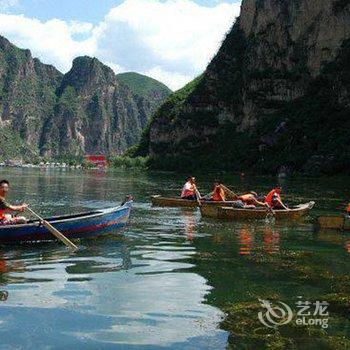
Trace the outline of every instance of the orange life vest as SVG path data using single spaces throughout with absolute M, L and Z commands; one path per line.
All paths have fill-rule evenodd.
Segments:
M 350 213 L 350 203 L 349 203 L 346 209 L 346 211 L 349 215 Z
M 225 197 L 224 192 L 221 188 L 220 186 L 215 186 L 212 197 L 210 198 L 214 201 L 225 201 Z
M 280 195 L 276 189 L 273 189 L 273 190 L 269 192 L 265 199 L 265 203 L 267 203 L 271 208 L 273 205 L 273 196 L 274 198 L 275 194 L 280 201 L 281 199 Z

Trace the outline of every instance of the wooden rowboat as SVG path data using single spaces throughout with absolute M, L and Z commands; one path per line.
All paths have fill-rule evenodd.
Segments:
M 153 206 L 170 207 L 185 207 L 194 208 L 199 206 L 198 202 L 195 200 L 188 200 L 174 197 L 172 198 L 163 197 L 159 195 L 154 195 L 152 196 L 151 197 L 151 201 Z
M 190 200 L 173 197 L 163 197 L 159 195 L 155 195 L 151 196 L 151 201 L 153 206 L 168 207 L 181 207 L 194 208 L 199 207 L 199 204 L 197 200 Z M 218 206 L 229 206 L 234 204 L 235 202 L 231 201 L 219 202 L 207 201 L 201 200 L 201 203 L 207 203 L 207 205 Z
M 205 202 L 200 208 L 202 217 L 206 217 L 230 220 L 239 220 L 260 219 L 264 219 L 268 216 L 273 214 L 264 208 L 247 209 L 243 209 L 231 207 L 223 206 L 217 206 L 207 205 Z M 307 214 L 313 207 L 315 203 L 314 202 L 310 202 L 305 204 L 301 204 L 292 208 L 289 210 L 274 210 L 274 215 L 275 219 L 279 220 L 283 219 L 288 220 L 296 220 Z
M 98 210 L 91 212 L 49 218 L 44 220 L 48 222 L 70 239 L 93 237 L 108 233 L 124 227 L 128 221 L 132 206 L 132 201 L 129 201 L 120 206 L 111 208 Z M 25 224 L 11 225 L 6 225 L 0 226 L 0 244 L 4 244 L 22 242 L 30 242 L 51 241 L 56 239 L 38 220 L 32 220 Z
M 333 230 L 350 231 L 350 218 L 345 215 L 335 215 L 333 216 L 322 216 L 318 217 L 318 220 L 317 225 L 319 229 L 329 229 Z

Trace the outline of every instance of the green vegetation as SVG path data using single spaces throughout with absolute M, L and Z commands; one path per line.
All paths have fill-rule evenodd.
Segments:
M 256 169 L 265 172 L 276 172 L 278 167 L 283 164 L 291 169 L 315 175 L 324 174 L 350 173 L 350 146 L 348 132 L 350 125 L 350 121 L 348 117 L 350 113 L 350 105 L 345 106 L 339 98 L 340 89 L 344 87 L 350 92 L 350 40 L 344 43 L 337 60 L 326 66 L 320 76 L 311 83 L 307 92 L 302 98 L 288 104 L 272 116 L 266 116 L 260 120 L 251 141 L 257 150 L 261 135 L 270 135 L 271 143 L 261 148 L 258 157 L 253 158 L 256 162 Z
M 117 156 L 110 159 L 110 166 L 114 168 L 141 168 L 145 169 L 148 167 L 148 163 L 149 161 L 148 157 L 134 157 L 134 158 L 127 156 Z
M 186 100 L 200 83 L 203 77 L 203 74 L 189 83 L 179 90 L 170 95 L 159 108 L 155 113 L 153 117 L 151 118 L 141 134 L 141 139 L 138 145 L 132 148 L 128 153 L 132 156 L 147 156 L 149 151 L 150 130 L 152 123 L 156 121 L 161 118 L 166 118 L 167 122 L 171 125 L 175 123 Z
M 117 74 L 117 78 L 130 88 L 133 93 L 140 96 L 149 96 L 156 91 L 164 94 L 165 96 L 170 94 L 171 90 L 167 86 L 160 82 L 152 78 L 133 72 L 129 72 L 125 73 Z
M 0 129 L 0 161 L 3 161 L 12 159 L 28 161 L 33 159 L 34 161 L 39 159 L 38 151 L 30 147 L 24 143 L 19 133 L 14 132 L 9 128 L 4 127 Z

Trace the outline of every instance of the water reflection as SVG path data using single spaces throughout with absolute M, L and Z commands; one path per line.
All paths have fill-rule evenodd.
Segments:
M 341 246 L 346 252 L 350 254 L 350 240 L 348 237 L 349 233 L 347 232 L 343 232 L 332 230 L 323 230 L 315 234 L 319 241 L 324 242 L 325 242 L 332 245 Z
M 182 214 L 184 222 L 185 233 L 188 240 L 191 241 L 193 240 L 196 226 L 197 222 L 197 219 L 194 210 L 182 210 L 181 214 Z
M 215 329 L 223 316 L 217 309 L 201 303 L 211 289 L 204 278 L 194 273 L 177 273 L 172 271 L 185 268 L 186 264 L 176 261 L 192 253 L 186 249 L 164 244 L 150 246 L 144 245 L 133 246 L 128 242 L 110 240 L 107 247 L 103 244 L 90 245 L 73 256 L 68 256 L 65 249 L 44 250 L 36 257 L 33 250 L 11 252 L 4 261 L 4 265 L 9 266 L 3 272 L 7 281 L 8 294 L 3 293 L 6 308 L 1 309 L 0 314 L 4 320 L 0 328 L 0 333 L 9 335 L 14 327 L 10 316 L 14 311 L 19 319 L 26 319 L 30 316 L 20 307 L 24 305 L 31 310 L 30 315 L 31 322 L 42 323 L 42 313 L 36 314 L 35 309 L 51 309 L 54 317 L 62 316 L 62 309 L 71 311 L 71 322 L 80 322 L 82 328 L 66 337 L 72 341 L 78 342 L 81 337 L 88 337 L 91 341 L 113 343 L 141 345 L 152 344 L 164 346 L 183 342 L 196 337 L 209 339 L 213 336 L 223 346 L 226 341 L 225 332 L 219 332 Z M 101 327 L 95 326 L 93 330 L 85 329 L 81 319 L 85 313 L 99 319 Z
M 81 242 L 82 249 L 71 256 L 60 244 L 24 246 L 17 248 L 3 248 L 0 257 L 0 290 L 4 291 L 0 309 L 0 335 L 4 346 L 21 347 L 29 342 L 34 348 L 44 342 L 59 348 L 68 347 L 115 348 L 116 344 L 121 344 L 126 348 L 149 346 L 153 348 L 191 346 L 195 348 L 224 348 L 227 342 L 227 333 L 217 328 L 224 315 L 219 309 L 204 303 L 212 288 L 200 274 L 192 271 L 193 264 L 186 261 L 196 253 L 192 243 L 197 235 L 199 215 L 194 211 L 180 212 L 176 210 L 152 210 L 141 201 L 147 201 L 147 192 L 154 185 L 147 174 L 139 174 L 135 177 L 129 174 L 89 173 L 54 172 L 50 171 L 38 174 L 24 172 L 17 176 L 4 175 L 12 180 L 11 200 L 25 198 L 44 215 L 72 212 L 113 205 L 128 193 L 134 193 L 136 201 L 129 228 L 123 236 L 111 236 L 101 239 Z M 19 328 L 29 330 L 26 332 L 17 332 Z
M 250 231 L 248 227 L 244 227 L 240 229 L 239 234 L 239 254 L 242 255 L 247 255 L 251 254 L 252 248 L 253 248 L 254 236 L 252 232 Z
M 264 251 L 269 254 L 274 254 L 280 251 L 280 234 L 277 229 L 266 225 L 264 229 L 263 236 L 264 234 L 263 242 L 264 240 Z
M 275 226 L 266 225 L 262 228 L 247 225 L 243 225 L 239 231 L 238 237 L 239 255 L 250 255 L 256 250 L 260 251 L 260 247 L 265 254 L 274 254 L 279 252 L 280 248 L 280 234 L 278 230 Z
M 44 214 L 58 214 L 114 205 L 130 192 L 137 198 L 130 225 L 123 236 L 110 236 L 103 239 L 82 242 L 82 250 L 71 256 L 65 248 L 58 244 L 23 247 L 1 248 L 0 257 L 0 331 L 2 346 L 8 348 L 43 347 L 43 344 L 58 348 L 104 348 L 149 349 L 164 348 L 223 349 L 227 347 L 228 333 L 220 329 L 224 313 L 218 308 L 276 295 L 282 298 L 292 298 L 295 294 L 322 297 L 324 293 L 336 293 L 338 288 L 328 291 L 330 284 L 321 279 L 331 271 L 332 278 L 346 275 L 348 271 L 347 260 L 342 258 L 350 251 L 350 241 L 347 236 L 329 233 L 325 237 L 312 233 L 311 225 L 306 223 L 295 226 L 259 223 L 229 222 L 201 219 L 198 210 L 150 208 L 149 196 L 164 188 L 164 194 L 178 193 L 178 187 L 182 180 L 168 174 L 121 172 L 110 173 L 38 171 L 5 170 L 2 175 L 12 180 L 12 199 L 25 199 Z M 263 194 L 273 185 L 266 179 L 253 179 L 247 176 L 243 181 L 231 177 L 224 181 L 239 191 L 256 188 Z M 303 201 L 312 200 L 319 191 L 311 181 L 288 187 L 298 189 L 288 198 L 298 198 Z M 206 173 L 203 187 L 210 188 L 212 179 Z M 243 315 L 238 323 L 247 324 L 251 321 L 250 315 Z M 341 192 L 331 188 L 333 197 Z

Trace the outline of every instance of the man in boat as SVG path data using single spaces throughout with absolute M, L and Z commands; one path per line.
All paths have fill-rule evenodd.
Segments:
M 226 197 L 225 192 L 220 181 L 216 180 L 215 179 L 212 194 L 210 198 L 211 201 L 219 201 L 223 202 L 226 201 Z
M 269 207 L 269 205 L 267 203 L 259 201 L 258 199 L 258 195 L 256 192 L 252 191 L 250 193 L 239 196 L 239 200 L 240 200 L 246 205 L 251 205 L 258 206 Z
M 281 198 L 281 193 L 282 189 L 281 187 L 277 187 L 275 188 L 269 192 L 265 199 L 265 201 L 271 209 L 280 209 L 289 210 L 286 205 L 285 206 Z
M 27 207 L 28 206 L 24 203 L 21 205 L 17 205 L 19 206 L 9 204 L 6 200 L 6 196 L 9 190 L 10 185 L 8 180 L 1 180 L 0 183 L 0 224 L 2 225 L 13 224 L 22 224 L 27 222 L 26 218 L 22 216 L 13 216 L 9 213 L 14 212 L 23 212 Z
M 197 198 L 197 196 L 196 179 L 193 177 L 188 177 L 184 186 L 183 187 L 181 194 L 181 199 L 194 200 L 198 199 Z

